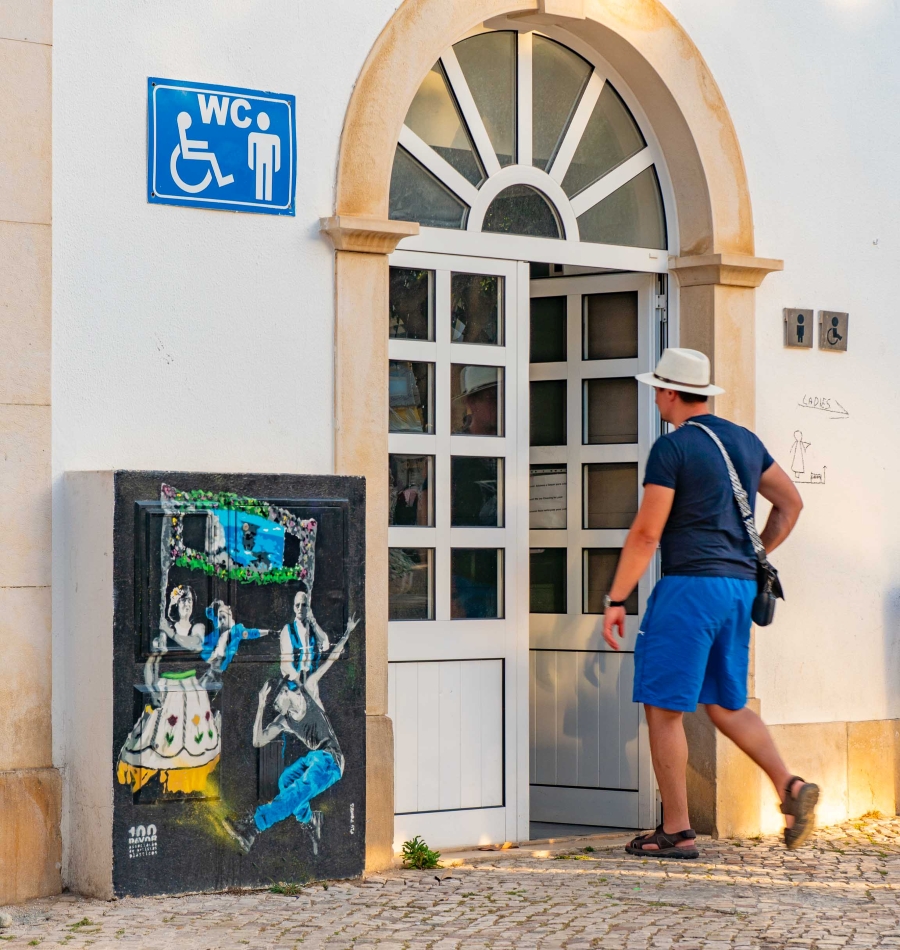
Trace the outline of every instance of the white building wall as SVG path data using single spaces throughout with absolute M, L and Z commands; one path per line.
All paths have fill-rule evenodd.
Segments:
M 352 87 L 375 40 L 396 6 L 396 0 L 209 0 L 136 2 L 57 0 L 54 5 L 53 98 L 53 249 L 54 708 L 59 726 L 66 680 L 62 636 L 65 592 L 62 472 L 91 469 L 147 469 L 327 473 L 333 468 L 333 249 L 318 232 L 318 217 L 331 214 L 340 135 Z M 296 95 L 298 160 L 296 217 L 238 214 L 148 204 L 146 194 L 148 75 L 271 90 Z M 64 764 L 63 729 L 54 729 L 56 764 Z
M 56 0 L 54 7 L 54 197 L 53 324 L 54 630 L 62 630 L 64 525 L 60 476 L 65 470 L 121 468 L 326 472 L 332 468 L 333 257 L 317 229 L 318 218 L 331 212 L 340 133 L 353 82 L 398 0 L 158 0 L 135 2 Z M 807 506 L 796 534 L 776 557 L 790 599 L 779 607 L 777 625 L 757 635 L 757 688 L 766 718 L 774 723 L 877 719 L 900 715 L 900 546 L 893 480 L 900 463 L 894 408 L 900 394 L 900 339 L 892 326 L 900 261 L 900 191 L 896 178 L 900 125 L 896 120 L 900 10 L 892 0 L 756 0 L 670 0 L 669 7 L 697 43 L 724 93 L 748 166 L 758 255 L 785 258 L 786 271 L 769 277 L 757 294 L 758 432 L 787 470 L 795 429 L 810 443 L 809 466 L 827 469 L 826 485 L 801 488 Z M 297 96 L 298 139 L 297 214 L 295 219 L 155 206 L 146 202 L 146 78 L 151 75 L 268 89 Z M 787 305 L 850 311 L 850 351 L 843 355 L 783 350 L 781 309 Z M 827 397 L 847 408 L 850 418 L 837 419 L 798 405 L 806 395 Z M 62 649 L 56 650 L 55 709 L 62 708 Z
M 757 689 L 765 719 L 778 723 L 880 719 L 900 716 L 900 511 L 897 501 L 897 473 L 900 469 L 900 333 L 896 292 L 900 275 L 900 188 L 898 184 L 900 65 L 894 47 L 900 32 L 900 7 L 890 0 L 812 0 L 802 3 L 762 0 L 749 4 L 733 0 L 670 0 L 668 5 L 701 50 L 719 84 L 736 127 L 748 172 L 758 255 L 784 258 L 785 272 L 769 276 L 757 293 L 757 430 L 777 461 L 789 472 L 795 429 L 809 442 L 808 469 L 827 469 L 825 486 L 801 486 L 805 508 L 795 534 L 772 559 L 782 572 L 788 600 L 778 608 L 775 626 L 756 632 Z M 783 348 L 782 309 L 786 306 L 850 312 L 849 350 L 845 355 Z M 829 398 L 847 408 L 849 418 L 833 419 L 825 412 L 799 407 L 805 395 Z

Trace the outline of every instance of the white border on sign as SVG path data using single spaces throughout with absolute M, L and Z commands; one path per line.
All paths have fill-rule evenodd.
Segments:
M 155 197 L 175 199 L 192 202 L 284 210 L 290 208 L 293 200 L 292 185 L 289 185 L 289 200 L 287 204 L 277 205 L 253 201 L 242 201 L 205 197 L 194 197 L 181 193 L 175 194 L 161 193 L 156 184 L 158 139 L 156 94 L 159 89 L 167 89 L 221 95 L 225 90 L 191 85 L 158 84 L 153 86 L 153 122 L 152 191 Z M 294 183 L 294 163 L 295 137 L 293 125 L 293 111 L 288 100 L 272 96 L 247 95 L 242 92 L 241 97 L 246 99 L 283 104 L 287 106 L 289 122 L 290 152 L 289 182 Z

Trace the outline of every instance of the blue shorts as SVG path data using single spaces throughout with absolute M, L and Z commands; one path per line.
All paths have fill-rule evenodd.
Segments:
M 634 701 L 673 711 L 694 711 L 698 703 L 719 705 L 730 710 L 742 709 L 746 703 L 752 604 L 757 591 L 756 581 L 724 577 L 668 575 L 662 578 L 651 594 L 635 648 Z

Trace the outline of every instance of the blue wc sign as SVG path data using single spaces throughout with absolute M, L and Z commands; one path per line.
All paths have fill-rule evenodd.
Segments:
M 295 215 L 296 157 L 295 96 L 227 86 L 195 83 L 151 77 L 148 81 L 148 202 L 267 214 Z

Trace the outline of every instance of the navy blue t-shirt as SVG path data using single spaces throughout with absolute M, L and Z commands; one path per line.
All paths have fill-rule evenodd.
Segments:
M 757 562 L 738 511 L 725 462 L 718 447 L 706 433 L 693 426 L 685 425 L 657 440 L 652 448 L 647 462 L 644 485 L 655 484 L 675 490 L 674 502 L 661 539 L 662 571 L 666 575 L 720 576 L 756 580 Z M 760 477 L 774 461 L 757 436 L 749 430 L 716 416 L 705 414 L 693 418 L 715 432 L 727 450 L 754 510 Z

